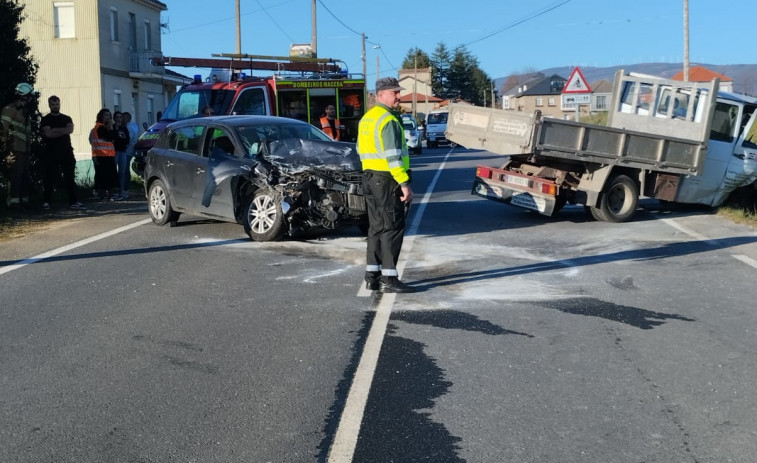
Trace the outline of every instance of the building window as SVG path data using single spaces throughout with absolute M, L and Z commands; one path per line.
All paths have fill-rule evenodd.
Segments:
M 535 99 L 535 104 L 538 108 L 539 107 L 543 106 L 543 101 L 542 97 L 538 96 Z
M 114 112 L 117 111 L 121 111 L 122 104 L 121 99 L 121 91 L 119 90 L 114 90 Z
M 144 23 L 144 37 L 145 49 L 148 50 L 152 50 L 152 43 L 151 24 L 149 20 L 145 20 Z
M 133 13 L 129 13 L 128 31 L 129 35 L 129 50 L 136 51 L 137 47 L 137 34 L 136 15 Z
M 118 24 L 118 12 L 116 8 L 111 8 L 110 13 L 110 21 L 111 37 L 111 41 L 115 42 L 119 41 Z
M 55 27 L 54 34 L 55 38 L 75 38 L 75 21 L 74 6 L 73 2 L 56 2 L 53 4 L 54 8 L 54 21 Z
M 606 110 L 607 108 L 607 97 L 604 95 L 597 95 L 596 98 L 596 109 L 599 110 Z
M 554 97 L 549 97 L 548 100 L 548 106 L 553 107 L 557 106 L 556 105 L 556 102 Z

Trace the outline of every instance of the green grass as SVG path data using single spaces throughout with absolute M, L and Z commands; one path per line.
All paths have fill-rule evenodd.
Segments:
M 757 208 L 753 207 L 749 208 L 745 207 L 727 206 L 723 206 L 718 209 L 717 214 L 733 222 L 750 226 L 750 227 L 757 228 Z

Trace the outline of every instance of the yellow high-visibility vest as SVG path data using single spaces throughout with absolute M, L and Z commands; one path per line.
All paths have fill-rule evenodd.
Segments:
M 369 170 L 389 172 L 396 181 L 401 184 L 408 182 L 409 178 L 407 172 L 410 167 L 409 154 L 404 135 L 404 128 L 395 115 L 384 106 L 377 104 L 366 113 L 360 121 L 358 130 L 357 149 L 361 159 L 363 170 Z M 385 137 L 392 132 L 385 133 L 388 124 L 394 122 L 398 125 L 393 137 L 398 137 L 401 142 L 401 147 L 389 146 L 393 140 Z

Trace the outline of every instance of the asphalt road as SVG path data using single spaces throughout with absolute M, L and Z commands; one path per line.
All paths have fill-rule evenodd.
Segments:
M 176 228 L 149 225 L 143 201 L 132 201 L 97 214 L 87 214 L 0 247 L 0 461 L 5 462 L 630 462 L 752 462 L 757 451 L 757 394 L 754 387 L 757 344 L 757 233 L 700 209 L 662 210 L 647 200 L 634 223 L 612 224 L 589 221 L 580 207 L 566 207 L 555 220 L 469 195 L 474 165 L 498 163 L 489 153 L 439 148 L 413 157 L 415 199 L 403 253 L 402 278 L 420 289 L 415 294 L 378 296 L 362 289 L 364 242 L 356 228 L 306 240 L 256 244 L 247 240 L 240 226 L 184 217 Z

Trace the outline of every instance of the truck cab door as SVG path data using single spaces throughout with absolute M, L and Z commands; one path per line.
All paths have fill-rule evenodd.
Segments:
M 757 180 L 757 110 L 757 106 L 753 105 L 745 105 L 742 120 L 746 120 L 741 128 L 737 142 L 727 167 L 726 173 L 722 182 L 720 194 L 716 197 L 713 205 L 718 205 L 723 203 L 731 192 L 736 189 L 750 184 Z
M 724 180 L 738 140 L 740 124 L 738 123 L 742 108 L 734 102 L 717 101 L 711 127 L 708 149 L 702 171 L 699 176 L 690 175 L 683 177 L 678 190 L 676 201 L 684 203 L 692 203 L 716 206 L 724 199 Z

